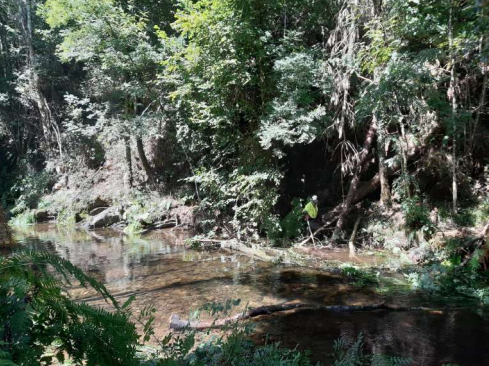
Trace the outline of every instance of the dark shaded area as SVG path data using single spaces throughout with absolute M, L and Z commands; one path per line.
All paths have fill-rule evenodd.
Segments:
M 468 311 L 456 311 L 448 313 L 410 312 L 401 313 L 381 311 L 374 312 L 334 313 L 318 310 L 305 310 L 292 313 L 260 318 L 257 328 L 258 334 L 257 339 L 263 339 L 267 333 L 270 341 L 279 341 L 288 347 L 294 347 L 298 345 L 300 349 L 311 351 L 311 359 L 324 365 L 332 365 L 333 342 L 340 337 L 352 342 L 362 333 L 367 349 L 376 354 L 393 355 L 412 358 L 412 365 L 433 366 L 447 364 L 456 364 L 466 366 L 486 366 L 489 353 L 487 342 L 489 335 L 489 324 L 483 321 L 479 313 Z

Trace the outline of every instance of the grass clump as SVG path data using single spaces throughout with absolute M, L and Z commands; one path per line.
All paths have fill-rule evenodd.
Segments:
M 350 264 L 345 264 L 340 267 L 341 269 L 341 274 L 345 276 L 350 280 L 353 285 L 360 287 L 364 287 L 370 285 L 379 285 L 379 273 L 373 273 Z

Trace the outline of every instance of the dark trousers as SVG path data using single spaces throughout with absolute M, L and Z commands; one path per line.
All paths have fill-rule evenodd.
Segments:
M 311 229 L 314 234 L 314 230 L 315 231 L 320 228 L 320 226 L 318 222 L 315 219 L 311 219 L 308 221 Z M 308 227 L 307 230 L 309 230 Z

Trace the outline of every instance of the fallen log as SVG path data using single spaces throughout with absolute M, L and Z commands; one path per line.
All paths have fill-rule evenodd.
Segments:
M 268 255 L 262 250 L 254 246 L 250 247 L 234 239 L 232 240 L 224 241 L 220 243 L 220 248 L 232 251 L 236 251 L 244 253 L 258 258 L 267 261 L 272 261 L 275 259 Z
M 240 252 L 259 259 L 270 262 L 275 260 L 275 257 L 268 255 L 265 251 L 261 249 L 256 246 L 249 246 L 234 239 L 227 240 L 205 239 L 200 239 L 196 241 L 208 247 L 226 249 L 224 250 Z
M 375 311 L 440 311 L 454 309 L 454 308 L 405 307 L 401 306 L 392 306 L 384 304 L 362 305 L 319 305 L 296 302 L 294 303 L 285 303 L 259 307 L 247 310 L 242 313 L 237 314 L 233 316 L 221 319 L 209 321 L 203 321 L 182 319 L 176 314 L 171 315 L 169 327 L 174 330 L 202 330 L 212 328 L 219 328 L 231 324 L 235 322 L 252 318 L 264 315 L 270 315 L 279 312 L 308 309 L 313 310 L 320 310 L 334 312 L 352 312 Z

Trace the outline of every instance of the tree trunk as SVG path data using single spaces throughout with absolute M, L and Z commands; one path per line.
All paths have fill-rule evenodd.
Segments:
M 453 0 L 450 3 L 449 15 L 448 36 L 450 55 L 451 69 L 450 76 L 449 97 L 451 98 L 452 110 L 452 181 L 452 209 L 453 213 L 457 213 L 457 203 L 458 199 L 457 182 L 457 126 L 456 122 L 457 112 L 456 86 L 455 61 L 453 39 L 453 28 L 452 24 L 453 12 Z
M 379 187 L 380 181 L 380 177 L 377 173 L 369 182 L 360 182 L 357 186 L 356 192 L 352 201 L 351 205 L 354 205 L 360 202 L 372 192 Z M 344 204 L 341 203 L 327 213 L 329 214 L 323 216 L 323 221 L 325 224 L 314 232 L 314 236 L 323 231 L 334 223 L 344 208 Z M 419 146 L 411 146 L 410 150 L 406 149 L 408 159 L 413 159 L 421 154 L 422 152 Z M 387 177 L 399 172 L 402 163 L 396 160 L 393 165 L 388 168 L 387 173 Z M 297 245 L 300 246 L 304 245 L 311 239 L 308 237 Z M 436 126 L 427 136 L 431 136 L 436 130 Z M 423 144 L 422 147 L 426 148 L 428 144 Z M 422 139 L 423 142 L 425 139 Z
M 144 150 L 143 140 L 139 137 L 137 137 L 136 140 L 137 147 L 138 153 L 139 156 L 145 172 L 148 178 L 149 183 L 152 185 L 156 184 L 154 177 L 153 169 L 149 163 Z
M 356 221 L 348 244 L 349 244 L 349 256 L 351 257 L 355 257 L 356 253 L 355 244 L 357 234 L 359 225 L 361 220 L 361 216 L 358 216 Z
M 132 156 L 129 137 L 125 136 L 124 138 L 125 150 L 125 155 L 128 173 L 128 180 L 129 188 L 133 188 L 133 177 L 132 160 Z
M 475 137 L 480 119 L 480 116 L 485 106 L 486 102 L 486 94 L 488 74 L 487 69 L 487 62 L 482 62 L 482 66 L 481 66 L 483 77 L 482 90 L 479 105 L 477 109 L 476 116 L 473 127 L 471 133 L 469 150 L 472 154 L 474 146 Z M 486 38 L 482 37 L 480 47 L 480 52 L 482 53 L 484 49 L 485 45 L 485 39 Z
M 337 224 L 335 230 L 333 234 L 333 238 L 338 238 L 339 234 L 343 227 L 345 223 L 346 217 L 351 207 L 356 194 L 362 171 L 367 165 L 368 159 L 377 130 L 376 124 L 372 120 L 372 122 L 366 136 L 362 150 L 359 154 L 358 163 L 355 169 L 354 175 L 350 184 L 349 190 L 345 201 L 343 204 L 341 212 L 338 218 Z
M 391 196 L 389 184 L 387 176 L 387 171 L 385 163 L 386 148 L 385 147 L 385 137 L 386 131 L 385 127 L 383 123 L 378 121 L 376 112 L 374 112 L 373 117 L 373 122 L 378 126 L 377 141 L 377 149 L 379 166 L 380 186 L 381 190 L 380 201 L 380 205 L 384 207 L 389 207 L 391 203 Z
M 28 93 L 28 97 L 35 105 L 39 113 L 44 138 L 46 147 L 45 151 L 50 151 L 49 147 L 55 138 L 61 158 L 63 154 L 61 135 L 59 128 L 53 118 L 50 107 L 42 91 L 38 74 L 36 70 L 35 53 L 32 40 L 33 31 L 32 22 L 32 17 L 31 0 L 21 0 L 18 5 L 19 9 L 19 18 L 22 31 L 27 50 L 27 65 L 30 75 L 29 79 L 30 83 Z

